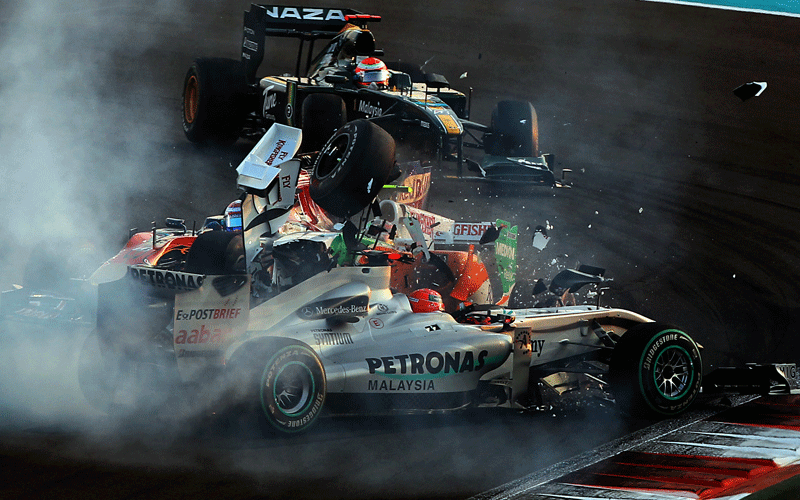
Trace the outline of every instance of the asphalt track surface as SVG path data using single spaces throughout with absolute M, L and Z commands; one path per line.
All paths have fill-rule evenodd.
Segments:
M 435 178 L 431 211 L 483 221 L 500 217 L 520 225 L 522 245 L 529 244 L 534 226 L 549 222 L 551 242 L 541 253 L 528 246 L 521 252 L 522 277 L 549 278 L 561 267 L 585 263 L 606 267 L 615 282 L 605 301 L 684 328 L 703 344 L 706 368 L 755 361 L 798 361 L 800 268 L 798 224 L 800 62 L 795 55 L 800 39 L 797 19 L 636 1 L 566 2 L 524 2 L 329 2 L 384 16 L 372 29 L 388 58 L 427 63 L 426 70 L 444 74 L 457 89 L 474 88 L 472 119 L 486 122 L 497 99 L 530 99 L 538 111 L 541 149 L 556 154 L 557 169 L 571 169 L 572 189 L 528 189 L 522 186 L 491 192 L 484 184 Z M 533 415 L 498 412 L 392 419 L 343 419 L 322 421 L 313 433 L 299 438 L 267 441 L 246 426 L 230 430 L 213 421 L 147 415 L 113 419 L 86 410 L 74 383 L 74 355 L 80 333 L 6 330 L 0 404 L 0 498 L 202 498 L 463 498 L 497 486 L 625 434 L 647 423 L 620 419 L 612 409 L 573 406 Z M 180 125 L 180 90 L 186 68 L 195 56 L 237 57 L 245 1 L 165 1 L 152 4 L 112 0 L 68 5 L 41 3 L 0 6 L 1 53 L 12 69 L 0 76 L 4 107 L 0 130 L 3 159 L 2 211 L 10 215 L 0 225 L 9 252 L 1 260 L 3 289 L 18 281 L 25 253 L 42 232 L 63 236 L 65 226 L 96 237 L 109 252 L 121 245 L 129 227 L 145 228 L 169 215 L 196 221 L 222 210 L 235 196 L 233 166 L 250 150 L 247 142 L 225 151 L 195 148 L 185 140 Z M 272 47 L 262 72 L 292 71 L 295 44 L 281 40 Z M 762 96 L 741 102 L 731 90 L 749 81 L 769 82 Z M 62 197 L 47 191 L 54 185 L 68 187 Z M 24 225 L 17 226 L 20 205 L 27 210 Z M 526 290 L 515 299 L 524 304 Z

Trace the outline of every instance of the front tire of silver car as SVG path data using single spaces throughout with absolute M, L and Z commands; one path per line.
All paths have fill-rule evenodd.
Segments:
M 617 344 L 612 355 L 609 373 L 611 388 L 620 409 L 634 417 L 675 416 L 686 410 L 699 394 L 702 381 L 702 362 L 699 347 L 689 335 L 674 327 L 659 323 L 643 323 L 635 326 L 627 331 Z

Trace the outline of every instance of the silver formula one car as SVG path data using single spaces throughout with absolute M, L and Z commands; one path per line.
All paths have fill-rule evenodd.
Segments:
M 186 238 L 187 248 L 164 261 L 102 266 L 92 278 L 98 285 L 97 329 L 87 340 L 81 357 L 79 377 L 86 399 L 97 408 L 134 407 L 158 400 L 154 394 L 203 394 L 215 404 L 254 406 L 267 428 L 289 433 L 307 430 L 324 412 L 354 414 L 445 411 L 469 406 L 536 407 L 545 391 L 561 391 L 583 380 L 595 380 L 610 385 L 617 401 L 630 412 L 675 416 L 688 408 L 701 390 L 702 370 L 700 347 L 687 333 L 629 311 L 592 305 L 572 305 L 571 295 L 585 285 L 601 285 L 605 280 L 597 267 L 565 271 L 554 278 L 548 289 L 555 299 L 537 308 L 519 310 L 468 304 L 451 311 L 415 312 L 415 297 L 398 292 L 390 286 L 394 266 L 405 257 L 395 246 L 365 246 L 363 226 L 351 222 L 365 205 L 353 202 L 347 189 L 363 190 L 382 185 L 390 168 L 384 164 L 349 164 L 365 157 L 379 162 L 381 155 L 363 156 L 365 131 L 379 128 L 367 121 L 345 126 L 359 133 L 338 133 L 326 144 L 312 168 L 310 193 L 322 207 L 343 221 L 341 232 L 300 231 L 284 233 L 301 162 L 293 158 L 302 135 L 297 128 L 274 126 L 237 169 L 243 190 L 241 231 L 206 230 Z M 367 182 L 347 182 L 332 190 L 324 186 L 353 171 Z M 332 241 L 341 235 L 346 255 L 334 256 Z M 417 221 L 412 217 L 400 222 L 413 229 Z M 379 213 L 379 204 L 372 202 L 365 210 Z M 390 140 L 380 134 L 369 141 Z M 389 228 L 386 240 L 397 235 Z

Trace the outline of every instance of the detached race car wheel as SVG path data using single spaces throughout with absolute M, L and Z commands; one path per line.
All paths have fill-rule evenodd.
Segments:
M 264 417 L 272 427 L 283 433 L 294 433 L 307 430 L 313 425 L 320 414 L 324 405 L 326 394 L 326 379 L 322 364 L 315 352 L 307 345 L 300 343 L 293 343 L 279 349 L 270 356 L 260 373 L 259 398 Z
M 360 211 L 372 202 L 389 177 L 395 163 L 395 141 L 385 130 L 371 122 L 363 119 L 352 121 L 337 131 L 330 139 L 320 152 L 314 164 L 309 191 L 312 198 L 320 207 L 334 215 L 341 217 L 348 217 Z
M 699 394 L 702 381 L 702 362 L 699 347 L 688 334 L 674 327 L 660 323 L 644 323 L 633 327 L 625 333 L 617 344 L 612 355 L 609 373 L 612 391 L 621 409 L 633 416 L 639 417 L 660 416 L 675 416 L 686 410 Z
M 538 125 L 537 116 L 532 104 L 526 101 L 505 100 L 498 103 L 492 114 L 491 123 L 491 135 L 487 138 L 485 146 L 487 154 L 496 156 L 515 157 L 538 157 Z
M 346 107 L 343 99 L 339 95 L 324 93 L 309 94 L 303 101 L 301 108 L 301 126 L 303 133 L 302 150 L 306 152 L 318 151 L 323 147 L 334 132 L 346 124 Z
M 241 61 L 221 58 L 197 58 L 188 69 L 184 82 L 182 97 L 182 116 L 185 135 L 191 142 L 203 144 L 207 143 L 224 145 L 231 144 L 237 140 L 242 129 L 246 112 L 245 106 L 247 90 L 244 68 Z

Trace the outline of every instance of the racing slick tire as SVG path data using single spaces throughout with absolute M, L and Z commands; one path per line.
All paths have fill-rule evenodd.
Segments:
M 644 323 L 635 326 L 627 331 L 618 342 L 613 352 L 609 369 L 609 378 L 612 392 L 621 410 L 632 416 L 645 418 L 654 416 L 669 417 L 677 415 L 686 410 L 699 394 L 702 382 L 702 361 L 699 347 L 688 334 L 672 326 L 660 323 Z
M 182 96 L 182 118 L 185 135 L 192 143 L 227 145 L 231 144 L 237 140 L 242 130 L 246 113 L 246 102 L 247 88 L 245 72 L 241 61 L 222 58 L 198 58 L 190 66 L 185 77 Z
M 383 186 L 394 169 L 395 157 L 395 142 L 388 132 L 368 120 L 361 119 L 350 122 L 336 132 L 328 141 L 318 155 L 313 168 L 309 190 L 312 199 L 322 208 L 332 214 L 341 217 L 350 217 L 369 205 Z
M 496 156 L 515 157 L 538 157 L 538 124 L 536 112 L 532 104 L 526 101 L 505 100 L 498 103 L 492 114 L 491 123 L 491 134 L 485 139 L 485 149 L 488 154 Z
M 306 152 L 319 151 L 336 131 L 347 123 L 345 102 L 339 95 L 325 93 L 315 93 L 309 95 L 303 100 L 301 108 L 301 127 L 303 132 L 302 151 Z
M 242 376 L 250 378 L 250 382 L 242 381 L 254 389 L 254 393 L 243 395 L 254 404 L 246 406 L 257 410 L 262 426 L 266 434 L 292 434 L 306 431 L 312 427 L 321 413 L 325 403 L 327 389 L 325 372 L 321 361 L 312 348 L 303 342 L 275 338 L 259 346 L 242 346 L 229 362 L 229 384 L 241 380 Z

